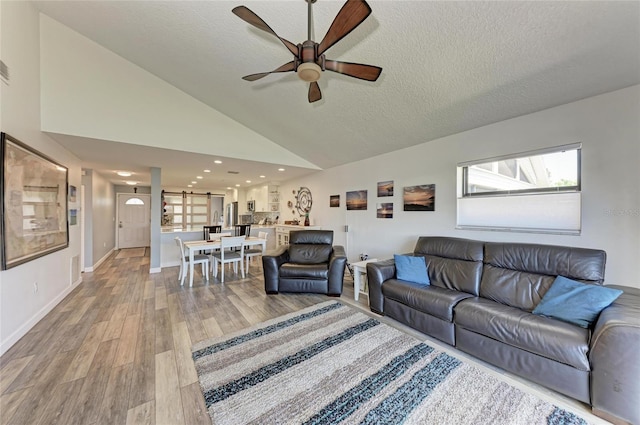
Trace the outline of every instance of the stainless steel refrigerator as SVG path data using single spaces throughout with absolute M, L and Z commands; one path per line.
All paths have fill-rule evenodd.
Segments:
M 225 218 L 224 227 L 232 227 L 238 223 L 238 202 L 233 202 L 228 204 L 227 205 L 225 211 Z

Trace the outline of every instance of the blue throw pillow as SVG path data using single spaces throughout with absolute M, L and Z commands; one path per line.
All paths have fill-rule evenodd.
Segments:
M 559 275 L 532 313 L 553 318 L 577 325 L 587 329 L 595 321 L 602 310 L 608 306 L 623 293 L 623 291 L 603 286 L 581 283 Z
M 430 282 L 424 257 L 417 257 L 405 255 L 394 255 L 397 277 L 398 279 L 425 285 L 429 285 Z

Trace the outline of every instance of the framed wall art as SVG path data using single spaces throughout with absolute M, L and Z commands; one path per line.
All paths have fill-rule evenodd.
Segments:
M 393 203 L 391 202 L 389 203 L 378 203 L 376 206 L 376 217 L 379 218 L 393 218 Z
M 75 186 L 71 185 L 69 185 L 69 202 L 71 203 L 75 203 L 77 199 L 77 190 Z
M 394 192 L 394 182 L 392 181 L 385 181 L 381 182 L 377 182 L 377 196 L 380 197 L 386 197 L 393 196 Z
M 2 269 L 5 270 L 68 247 L 68 169 L 9 135 L 1 132 L 2 179 L 1 188 L 2 206 L 0 224 L 2 228 L 2 240 L 1 261 Z
M 404 211 L 435 211 L 435 184 L 428 184 L 426 185 L 420 185 L 405 187 L 403 191 Z
M 351 191 L 346 193 L 346 202 L 347 210 L 367 210 L 367 190 L 360 190 L 358 191 Z
M 340 195 L 330 195 L 330 199 L 329 206 L 332 208 L 341 206 L 340 205 Z

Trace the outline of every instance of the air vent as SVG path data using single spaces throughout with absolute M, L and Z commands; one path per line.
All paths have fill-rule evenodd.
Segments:
M 229 174 L 239 174 L 239 172 L 237 171 L 228 171 Z

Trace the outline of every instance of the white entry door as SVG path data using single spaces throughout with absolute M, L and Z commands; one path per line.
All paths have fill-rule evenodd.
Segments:
M 150 194 L 118 194 L 118 249 L 137 247 L 145 247 L 150 246 Z

